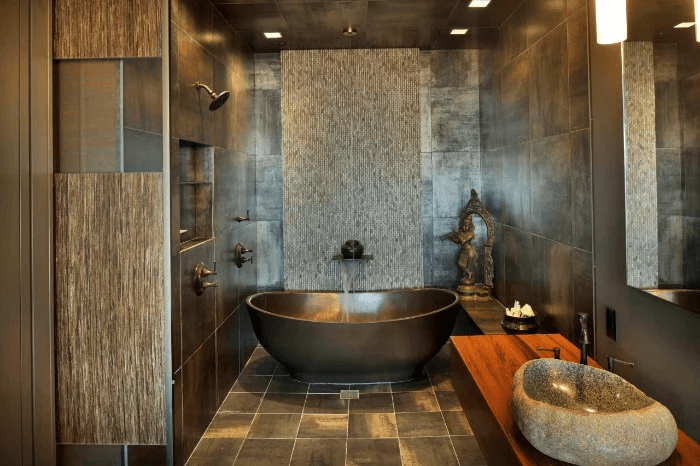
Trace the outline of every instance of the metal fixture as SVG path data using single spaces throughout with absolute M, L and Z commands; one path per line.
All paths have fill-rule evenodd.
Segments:
M 540 347 L 535 348 L 540 351 L 546 351 L 553 352 L 554 358 L 555 359 L 560 359 L 560 354 L 561 348 L 559 347 L 548 348 Z
M 253 251 L 252 249 L 248 249 L 240 243 L 238 243 L 235 248 L 234 251 L 235 256 L 234 261 L 238 268 L 242 267 L 244 263 L 249 262 L 253 263 L 253 257 L 244 257 L 243 255 L 247 253 L 252 253 Z
M 348 37 L 353 37 L 357 35 L 358 33 L 357 29 L 354 28 L 350 25 L 347 26 L 349 27 L 344 28 L 342 34 Z
M 209 106 L 209 111 L 214 111 L 220 108 L 228 99 L 230 95 L 229 91 L 224 91 L 218 94 L 204 84 L 197 82 L 195 84 L 197 90 L 204 89 L 207 91 L 212 99 L 212 101 Z
M 195 290 L 197 295 L 201 295 L 207 288 L 213 287 L 217 287 L 219 283 L 218 281 L 210 282 L 206 281 L 206 277 L 217 274 L 216 269 L 216 262 L 214 262 L 214 270 L 210 270 L 206 268 L 204 264 L 201 262 L 195 266 L 194 275 L 194 280 Z
M 588 315 L 585 313 L 577 313 L 580 322 L 581 330 L 579 341 L 580 345 L 580 364 L 587 365 L 587 345 L 590 344 L 590 341 L 587 330 L 588 320 Z
M 238 222 L 249 221 L 250 219 L 249 214 L 249 210 L 246 211 L 246 216 L 244 217 L 240 216 L 240 215 L 233 218 L 233 220 L 237 221 Z
M 620 360 L 615 358 L 614 356 L 608 355 L 607 357 L 606 355 L 607 361 L 607 367 L 609 372 L 614 373 L 614 366 L 616 362 L 627 366 L 631 368 L 634 368 L 635 363 Z

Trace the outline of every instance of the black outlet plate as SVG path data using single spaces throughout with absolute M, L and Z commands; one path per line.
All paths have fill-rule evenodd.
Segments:
M 606 308 L 606 335 L 610 338 L 615 341 L 617 340 L 617 332 L 616 311 L 610 308 Z

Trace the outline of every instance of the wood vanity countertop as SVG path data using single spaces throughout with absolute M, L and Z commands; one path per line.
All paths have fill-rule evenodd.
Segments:
M 579 349 L 559 334 L 458 336 L 451 337 L 451 367 L 453 384 L 480 447 L 488 464 L 496 466 L 507 465 L 556 465 L 569 464 L 544 455 L 533 447 L 524 437 L 517 426 L 511 412 L 512 380 L 518 368 L 527 361 L 544 357 L 551 353 L 535 351 L 538 346 L 549 348 L 557 346 L 561 348 L 561 359 L 577 363 L 579 359 Z M 679 429 L 679 441 L 674 454 L 661 465 L 700 465 L 700 446 Z M 588 364 L 594 367 L 601 367 L 589 357 Z

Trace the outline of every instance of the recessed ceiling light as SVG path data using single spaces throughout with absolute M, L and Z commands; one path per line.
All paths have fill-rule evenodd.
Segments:
M 469 3 L 469 7 L 476 8 L 480 8 L 487 7 L 489 4 L 491 0 L 472 0 L 470 4 Z
M 451 35 L 463 35 L 467 33 L 468 31 L 468 29 L 452 29 L 450 32 Z
M 673 28 L 689 28 L 695 25 L 695 23 L 693 22 L 683 22 L 678 24 Z
M 279 32 L 264 32 L 265 37 L 269 39 L 274 38 L 281 38 L 282 36 L 283 35 Z

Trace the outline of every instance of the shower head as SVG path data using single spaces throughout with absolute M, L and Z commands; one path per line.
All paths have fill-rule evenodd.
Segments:
M 209 106 L 209 110 L 212 111 L 218 110 L 228 99 L 230 95 L 230 91 L 224 91 L 218 94 L 212 90 L 207 86 L 196 81 L 195 85 L 198 90 L 203 88 L 207 91 L 212 99 L 212 101 Z

